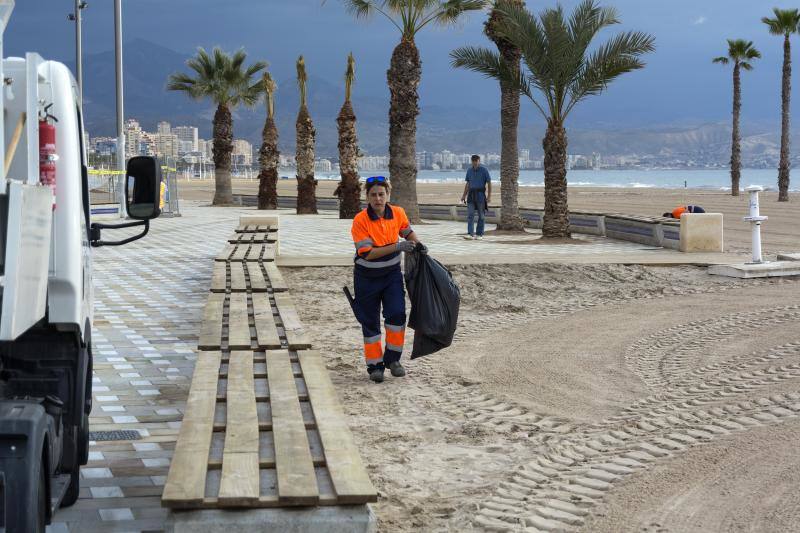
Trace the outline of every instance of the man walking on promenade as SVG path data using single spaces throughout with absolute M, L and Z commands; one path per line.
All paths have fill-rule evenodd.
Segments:
M 462 203 L 466 202 L 468 209 L 467 223 L 468 233 L 464 238 L 469 240 L 483 238 L 485 222 L 485 212 L 491 199 L 491 179 L 488 169 L 484 166 L 480 164 L 480 157 L 474 154 L 471 158 L 471 165 L 466 174 L 464 191 L 461 200 Z M 473 223 L 476 213 L 478 217 L 476 234 Z
M 384 371 L 387 366 L 394 377 L 405 377 L 405 371 L 400 361 L 404 343 L 406 318 L 404 285 L 400 265 L 402 252 L 409 253 L 420 243 L 402 207 L 389 204 L 390 184 L 384 176 L 374 176 L 366 179 L 366 192 L 368 206 L 356 215 L 353 221 L 351 231 L 356 251 L 354 269 L 355 303 L 364 338 L 364 351 L 368 374 L 372 381 L 380 383 L 384 381 Z M 386 333 L 384 350 L 381 344 L 382 337 L 380 324 L 381 306 Z M 399 241 L 400 236 L 406 240 Z

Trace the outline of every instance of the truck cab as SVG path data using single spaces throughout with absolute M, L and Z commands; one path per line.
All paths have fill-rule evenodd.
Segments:
M 56 508 L 74 503 L 79 495 L 80 467 L 88 461 L 89 415 L 92 405 L 92 332 L 93 312 L 92 247 L 124 244 L 147 234 L 150 220 L 159 216 L 160 167 L 154 158 L 136 157 L 129 159 L 124 182 L 125 206 L 130 221 L 118 225 L 90 223 L 89 187 L 81 108 L 76 82 L 67 67 L 29 52 L 24 58 L 5 58 L 0 66 L 0 98 L 3 108 L 0 132 L 0 270 L 0 531 L 15 532 L 43 531 Z M 121 241 L 102 241 L 101 230 L 142 225 L 144 232 Z M 14 1 L 0 0 L 0 19 L 5 29 Z

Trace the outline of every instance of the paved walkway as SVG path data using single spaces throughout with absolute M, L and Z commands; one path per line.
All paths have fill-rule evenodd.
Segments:
M 441 220 L 433 220 L 414 227 L 420 238 L 429 248 L 432 255 L 446 264 L 523 263 L 557 262 L 582 263 L 701 264 L 733 263 L 740 257 L 732 254 L 684 254 L 677 251 L 589 235 L 573 234 L 582 244 L 541 245 L 527 243 L 541 236 L 540 230 L 529 230 L 530 234 L 526 236 L 513 235 L 499 236 L 488 235 L 481 241 L 465 240 L 466 223 Z M 351 221 L 338 219 L 338 215 L 331 212 L 323 212 L 316 216 L 299 216 L 288 210 L 278 210 L 281 217 L 281 230 L 279 266 L 317 266 L 330 265 L 345 266 L 352 265 L 353 245 L 350 236 Z M 494 224 L 487 224 L 487 231 L 494 228 Z
M 93 338 L 94 368 L 93 384 L 94 404 L 90 419 L 91 431 L 129 430 L 137 439 L 91 442 L 89 463 L 82 471 L 80 499 L 73 507 L 59 510 L 48 532 L 79 532 L 162 531 L 168 511 L 160 506 L 160 496 L 181 421 L 195 360 L 200 319 L 210 283 L 213 260 L 237 225 L 239 214 L 255 212 L 252 208 L 213 208 L 196 205 L 183 206 L 183 217 L 156 219 L 147 238 L 124 246 L 94 249 L 95 312 Z M 505 262 L 536 261 L 630 262 L 637 257 L 661 258 L 650 262 L 687 262 L 687 254 L 605 239 L 584 237 L 590 244 L 557 246 L 502 244 L 519 237 L 490 237 L 483 241 L 463 241 L 464 224 L 444 221 L 419 226 L 417 230 L 435 256 L 456 262 Z M 334 214 L 301 217 L 282 210 L 280 250 L 285 264 L 352 264 L 352 244 L 348 238 L 350 222 L 338 220 Z M 109 239 L 129 234 L 129 230 L 105 231 Z
M 94 249 L 95 309 L 93 339 L 94 371 L 93 383 L 94 403 L 90 419 L 90 431 L 131 430 L 139 439 L 91 442 L 89 463 L 82 470 L 80 499 L 73 507 L 58 510 L 48 532 L 79 532 L 158 531 L 163 529 L 167 511 L 160 506 L 160 497 L 180 424 L 194 366 L 200 318 L 209 287 L 213 260 L 237 225 L 240 210 L 189 207 L 183 217 L 158 219 L 151 226 L 151 232 L 142 240 L 119 247 Z M 104 235 L 110 240 L 128 232 L 104 230 Z

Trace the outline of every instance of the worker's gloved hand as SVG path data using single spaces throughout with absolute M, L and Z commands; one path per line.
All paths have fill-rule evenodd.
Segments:
M 397 243 L 397 251 L 409 253 L 413 251 L 415 246 L 415 243 L 411 241 L 402 241 Z

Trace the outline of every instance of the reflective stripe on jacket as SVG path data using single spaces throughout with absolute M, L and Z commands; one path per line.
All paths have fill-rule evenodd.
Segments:
M 386 204 L 383 217 L 379 217 L 369 205 L 354 217 L 351 232 L 356 252 L 354 259 L 355 267 L 358 272 L 372 276 L 381 275 L 394 268 L 399 268 L 400 262 L 400 252 L 395 252 L 373 260 L 365 259 L 373 247 L 381 247 L 397 243 L 399 237 L 407 237 L 412 231 L 405 211 L 400 207 Z

